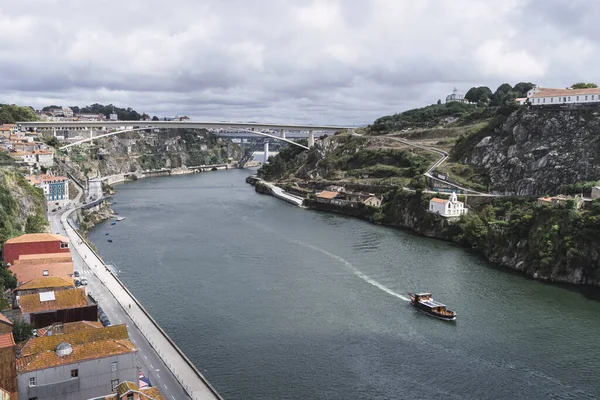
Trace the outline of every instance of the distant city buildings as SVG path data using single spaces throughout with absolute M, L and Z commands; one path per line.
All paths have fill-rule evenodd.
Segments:
M 190 118 L 186 116 L 176 116 L 174 119 L 174 121 L 181 121 L 183 122 L 190 121 Z

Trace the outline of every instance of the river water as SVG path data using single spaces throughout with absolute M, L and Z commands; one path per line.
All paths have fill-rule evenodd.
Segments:
M 494 268 L 481 259 L 451 244 L 341 216 L 301 209 L 269 196 L 259 195 L 243 180 L 251 172 L 234 170 L 135 181 L 117 187 L 113 208 L 127 219 L 112 226 L 107 222 L 96 227 L 90 235 L 106 262 L 116 264 L 126 285 L 226 399 L 575 399 L 600 397 L 600 302 L 575 290 L 536 282 L 505 270 Z M 416 312 L 407 302 L 406 291 L 428 290 L 458 313 L 457 322 L 444 322 Z M 108 243 L 104 232 L 109 232 L 114 243 Z

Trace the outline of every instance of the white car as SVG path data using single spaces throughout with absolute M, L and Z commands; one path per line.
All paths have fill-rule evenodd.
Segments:
M 88 282 L 86 278 L 82 278 L 80 282 L 81 284 L 81 285 L 85 286 L 89 283 Z

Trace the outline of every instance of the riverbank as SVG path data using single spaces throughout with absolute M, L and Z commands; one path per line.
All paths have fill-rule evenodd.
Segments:
M 597 266 L 600 256 L 594 249 L 600 245 L 600 240 L 593 236 L 582 236 L 574 217 L 593 225 L 590 217 L 581 217 L 577 211 L 550 207 L 531 206 L 526 199 L 495 199 L 496 204 L 481 204 L 481 216 L 472 212 L 456 221 L 452 221 L 427 211 L 430 196 L 420 192 L 412 193 L 399 188 L 387 193 L 381 208 L 369 207 L 359 204 L 355 207 L 317 201 L 309 196 L 303 202 L 307 208 L 346 215 L 378 224 L 407 230 L 418 235 L 456 243 L 481 254 L 489 263 L 521 273 L 528 278 L 554 283 L 600 287 L 600 274 Z M 496 211 L 503 215 L 519 213 L 524 217 L 511 225 L 505 220 L 495 220 Z M 272 190 L 264 190 L 263 184 L 255 188 L 257 192 L 272 194 Z M 560 228 L 565 231 L 564 243 L 559 232 Z M 257 185 L 256 179 L 247 179 L 248 183 Z M 547 247 L 546 242 L 553 246 Z

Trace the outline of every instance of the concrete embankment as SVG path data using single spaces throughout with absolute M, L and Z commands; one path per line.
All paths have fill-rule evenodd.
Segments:
M 61 222 L 71 242 L 72 250 L 78 253 L 92 272 L 96 275 L 127 313 L 144 336 L 192 399 L 211 400 L 222 398 L 200 372 L 185 355 L 124 285 L 106 266 L 97 253 L 89 247 L 68 221 L 69 217 L 76 209 L 64 213 L 61 217 Z
M 255 186 L 255 190 L 260 193 L 267 194 L 271 195 L 275 197 L 297 206 L 302 207 L 304 200 L 303 198 L 292 194 L 285 191 L 279 187 L 271 183 L 265 181 L 260 178 L 253 176 L 246 178 L 246 182 Z

